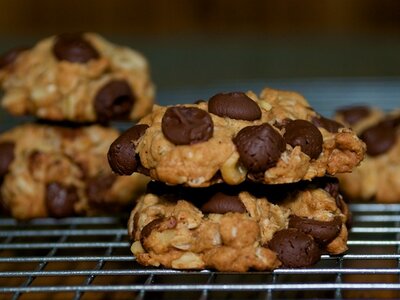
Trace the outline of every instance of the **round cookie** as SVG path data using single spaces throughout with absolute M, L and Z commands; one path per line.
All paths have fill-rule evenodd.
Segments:
M 31 114 L 41 119 L 54 120 L 67 120 L 77 122 L 99 122 L 104 123 L 112 120 L 127 119 L 139 119 L 149 111 L 153 103 L 154 93 L 154 87 L 151 81 L 147 61 L 142 55 L 131 49 L 113 44 L 94 33 L 83 33 L 81 34 L 63 34 L 47 38 L 39 42 L 33 48 L 18 48 L 5 53 L 0 59 L 0 83 L 4 92 L 2 106 L 12 114 L 17 115 Z
M 364 107 L 363 110 L 369 112 L 358 118 L 354 117 L 355 121 L 350 125 L 357 129 L 356 131 L 360 138 L 365 142 L 367 147 L 366 156 L 363 162 L 349 174 L 339 174 L 342 191 L 353 201 L 367 201 L 374 200 L 380 202 L 389 203 L 400 202 L 400 118 L 400 114 L 397 110 L 386 115 L 378 109 L 374 108 Z M 347 107 L 336 112 L 336 119 L 343 119 L 343 110 L 347 115 L 358 114 L 359 107 Z
M 203 269 L 208 268 L 224 271 L 272 270 L 279 267 L 305 267 L 315 264 L 320 258 L 321 253 L 340 254 L 347 250 L 347 230 L 346 223 L 349 217 L 347 207 L 338 193 L 334 194 L 330 184 L 338 185 L 334 178 L 324 178 L 313 182 L 268 186 L 256 184 L 244 184 L 236 186 L 216 185 L 207 188 L 193 189 L 180 186 L 173 187 L 157 182 L 150 182 L 148 193 L 140 198 L 130 217 L 128 224 L 128 232 L 132 239 L 131 250 L 139 263 L 148 266 L 161 266 L 177 269 Z
M 365 146 L 351 130 L 336 122 L 325 118 L 316 113 L 302 96 L 298 93 L 264 89 L 259 97 L 252 92 L 244 93 L 239 92 L 216 94 L 208 102 L 202 100 L 196 104 L 179 105 L 166 107 L 154 106 L 152 113 L 143 118 L 137 125 L 126 131 L 112 144 L 108 153 L 109 164 L 118 175 L 129 175 L 135 172 L 141 172 L 155 179 L 172 185 L 181 184 L 193 187 L 204 187 L 217 183 L 224 182 L 233 185 L 239 184 L 247 179 L 268 184 L 289 183 L 344 172 L 350 172 L 364 158 Z
M 72 128 L 39 124 L 24 124 L 0 135 L 0 191 L 2 206 L 14 217 L 18 219 L 28 219 L 40 217 L 64 217 L 76 215 L 91 215 L 112 212 L 132 205 L 135 197 L 142 193 L 148 180 L 145 176 L 138 174 L 132 177 L 119 177 L 113 174 L 107 163 L 106 155 L 108 147 L 119 134 L 116 130 L 96 125 Z

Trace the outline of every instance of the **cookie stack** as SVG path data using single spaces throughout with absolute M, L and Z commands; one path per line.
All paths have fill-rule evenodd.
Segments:
M 354 132 L 335 121 L 327 119 L 315 112 L 301 95 L 292 92 L 280 91 L 266 88 L 258 96 L 251 92 L 220 93 L 209 99 L 192 104 L 165 107 L 154 106 L 152 112 L 114 141 L 108 152 L 108 160 L 113 171 L 120 175 L 130 175 L 135 172 L 149 175 L 154 181 L 149 184 L 147 193 L 141 197 L 131 214 L 128 226 L 130 235 L 133 241 L 131 249 L 138 262 L 144 265 L 161 266 L 178 269 L 197 269 L 212 268 L 222 271 L 272 270 L 280 266 L 299 267 L 311 265 L 318 261 L 322 252 L 333 254 L 343 253 L 347 248 L 347 229 L 346 224 L 349 220 L 349 212 L 338 190 L 337 179 L 330 176 L 337 173 L 350 172 L 364 157 L 365 145 Z
M 367 148 L 366 157 L 362 164 L 349 174 L 341 174 L 339 177 L 342 190 L 351 201 L 375 201 L 385 203 L 391 203 L 398 202 L 400 198 L 400 115 L 398 110 L 386 114 L 377 108 L 365 106 L 353 106 L 338 109 L 335 118 L 353 129 L 366 144 Z
M 3 208 L 18 219 L 28 219 L 38 217 L 64 217 L 78 214 L 89 215 L 107 211 L 112 211 L 131 202 L 135 193 L 140 192 L 147 181 L 143 175 L 137 175 L 130 178 L 116 177 L 111 171 L 107 163 L 106 153 L 110 145 L 119 135 L 118 131 L 106 125 L 113 120 L 136 120 L 148 112 L 153 104 L 154 88 L 150 78 L 147 62 L 143 56 L 133 50 L 110 43 L 98 35 L 91 33 L 64 34 L 44 39 L 31 48 L 21 48 L 10 51 L 0 58 L 0 83 L 4 93 L 1 103 L 4 108 L 13 115 L 32 115 L 39 120 L 34 123 L 24 124 L 0 135 L 0 198 Z

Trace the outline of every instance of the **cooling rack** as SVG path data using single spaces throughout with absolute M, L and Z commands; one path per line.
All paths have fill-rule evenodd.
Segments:
M 341 256 L 323 255 L 321 261 L 311 268 L 297 269 L 280 269 L 270 272 L 228 273 L 209 271 L 179 271 L 164 269 L 155 269 L 142 267 L 135 262 L 135 258 L 130 254 L 125 217 L 105 217 L 54 219 L 40 219 L 24 223 L 19 223 L 13 219 L 7 218 L 0 219 L 0 299 L 178 299 L 276 299 L 299 298 L 338 299 L 356 297 L 382 298 L 380 297 L 400 298 L 399 266 L 400 252 L 400 204 L 352 204 L 351 208 L 353 212 L 353 226 L 350 233 L 348 253 Z

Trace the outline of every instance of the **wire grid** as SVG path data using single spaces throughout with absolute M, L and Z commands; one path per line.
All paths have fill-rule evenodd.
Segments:
M 270 272 L 224 273 L 210 270 L 200 271 L 180 271 L 165 269 L 146 268 L 137 264 L 134 257 L 130 254 L 125 218 L 104 217 L 56 219 L 40 219 L 24 223 L 19 223 L 13 219 L 7 218 L 0 219 L 0 299 L 82 299 L 131 299 L 135 297 L 139 299 L 175 299 L 179 297 L 195 299 L 240 299 L 245 298 L 260 299 L 307 298 L 339 299 L 355 297 L 359 298 L 364 297 L 377 298 L 381 297 L 400 298 L 399 268 L 400 248 L 400 205 L 364 204 L 352 204 L 351 208 L 353 212 L 353 225 L 348 242 L 349 250 L 345 255 L 335 256 L 323 255 L 321 261 L 311 268 L 295 269 L 280 269 Z

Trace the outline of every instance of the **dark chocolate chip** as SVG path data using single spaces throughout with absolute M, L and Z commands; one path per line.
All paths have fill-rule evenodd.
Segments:
M 309 122 L 304 120 L 295 120 L 288 123 L 285 127 L 285 132 L 284 136 L 285 141 L 293 147 L 300 146 L 302 151 L 306 154 L 312 159 L 317 159 L 322 151 L 323 138 L 322 135 L 316 126 Z
M 19 55 L 23 52 L 29 49 L 28 47 L 19 47 L 10 50 L 0 56 L 0 69 L 2 69 L 14 63 Z
M 339 181 L 336 177 L 328 176 L 324 176 L 326 177 L 322 177 L 321 180 L 322 188 L 330 194 L 333 198 L 337 199 L 339 196 Z
M 319 117 L 314 117 L 312 118 L 312 122 L 315 126 L 320 127 L 321 127 L 332 133 L 337 133 L 339 129 L 344 127 L 343 125 L 338 122 L 335 121 L 324 117 L 322 116 L 317 116 Z
M 143 246 L 145 247 L 145 239 L 149 237 L 152 232 L 152 231 L 157 230 L 162 231 L 167 229 L 171 229 L 175 228 L 177 224 L 177 220 L 173 217 L 165 218 L 166 217 L 162 217 L 154 220 L 149 223 L 142 228 L 140 239 Z
M 74 205 L 79 199 L 77 192 L 76 187 L 72 186 L 65 186 L 58 183 L 54 182 L 47 185 L 46 190 L 46 205 L 50 216 L 58 218 L 74 215 L 75 210 L 74 209 Z
M 139 124 L 132 127 L 120 135 L 111 145 L 108 152 L 108 160 L 112 170 L 116 173 L 120 175 L 131 175 L 137 169 L 138 165 L 138 158 L 135 152 L 135 143 L 145 132 L 149 126 L 145 124 Z
M 122 80 L 113 80 L 104 85 L 97 93 L 95 97 L 94 104 L 94 108 L 96 112 L 98 121 L 102 123 L 107 122 L 111 120 L 123 120 L 128 119 L 134 103 L 135 99 L 133 95 L 132 91 L 129 85 L 126 81 Z
M 162 119 L 162 131 L 164 135 L 168 140 L 176 145 L 186 145 L 200 143 L 209 140 L 213 134 L 213 123 L 209 114 L 205 111 L 197 108 L 191 107 L 176 106 L 167 108 Z
M 272 126 L 267 123 L 261 124 L 263 125 L 245 127 L 239 131 L 237 135 L 232 139 L 240 156 L 240 160 L 247 169 L 251 172 L 257 173 L 258 172 L 263 172 L 271 167 L 275 166 L 280 157 L 281 153 L 285 150 L 286 144 L 282 137 Z
M 306 267 L 315 264 L 320 258 L 321 253 L 318 245 L 311 236 L 304 233 L 296 229 L 290 228 L 291 229 L 286 229 L 276 232 L 268 244 L 269 248 L 276 252 L 279 258 L 285 267 L 293 268 Z
M 366 106 L 354 106 L 350 107 L 344 107 L 340 109 L 339 108 L 336 112 L 343 117 L 344 121 L 351 125 L 355 124 L 356 123 L 369 116 L 371 112 L 370 108 Z
M 11 164 L 14 159 L 14 150 L 15 146 L 14 142 L 0 142 L 0 178 L 4 177 L 7 173 Z
M 250 121 L 257 120 L 261 118 L 261 110 L 255 101 L 248 97 L 245 93 L 241 92 L 232 92 L 230 93 L 220 93 L 215 95 L 209 99 L 208 106 L 208 110 L 209 112 L 222 117 L 228 117 L 233 119 L 246 120 Z
M 62 34 L 57 36 L 56 40 L 53 46 L 53 53 L 58 60 L 63 61 L 68 61 L 74 63 L 85 63 L 93 59 L 98 59 L 100 55 L 96 49 L 80 34 Z
M 237 195 L 232 196 L 221 192 L 219 192 L 214 195 L 200 208 L 203 213 L 211 213 L 224 214 L 230 212 L 246 213 L 246 209 L 244 205 L 240 199 Z
M 100 207 L 108 201 L 105 197 L 106 193 L 112 186 L 117 178 L 114 174 L 109 174 L 107 175 L 100 175 L 96 177 L 90 178 L 87 181 L 86 193 L 88 198 L 89 203 Z
M 394 125 L 391 119 L 386 121 L 383 121 L 379 123 L 368 128 L 361 133 L 360 137 L 365 143 L 367 147 L 367 154 L 371 156 L 376 156 L 384 153 L 388 151 L 395 144 L 396 140 L 396 134 Z
M 342 222 L 340 217 L 336 217 L 331 221 L 319 221 L 302 217 L 297 216 L 295 215 L 291 215 L 289 221 L 289 228 L 295 228 L 301 231 L 306 234 L 308 234 L 312 236 L 316 242 L 322 245 L 326 245 L 339 235 L 342 226 Z

